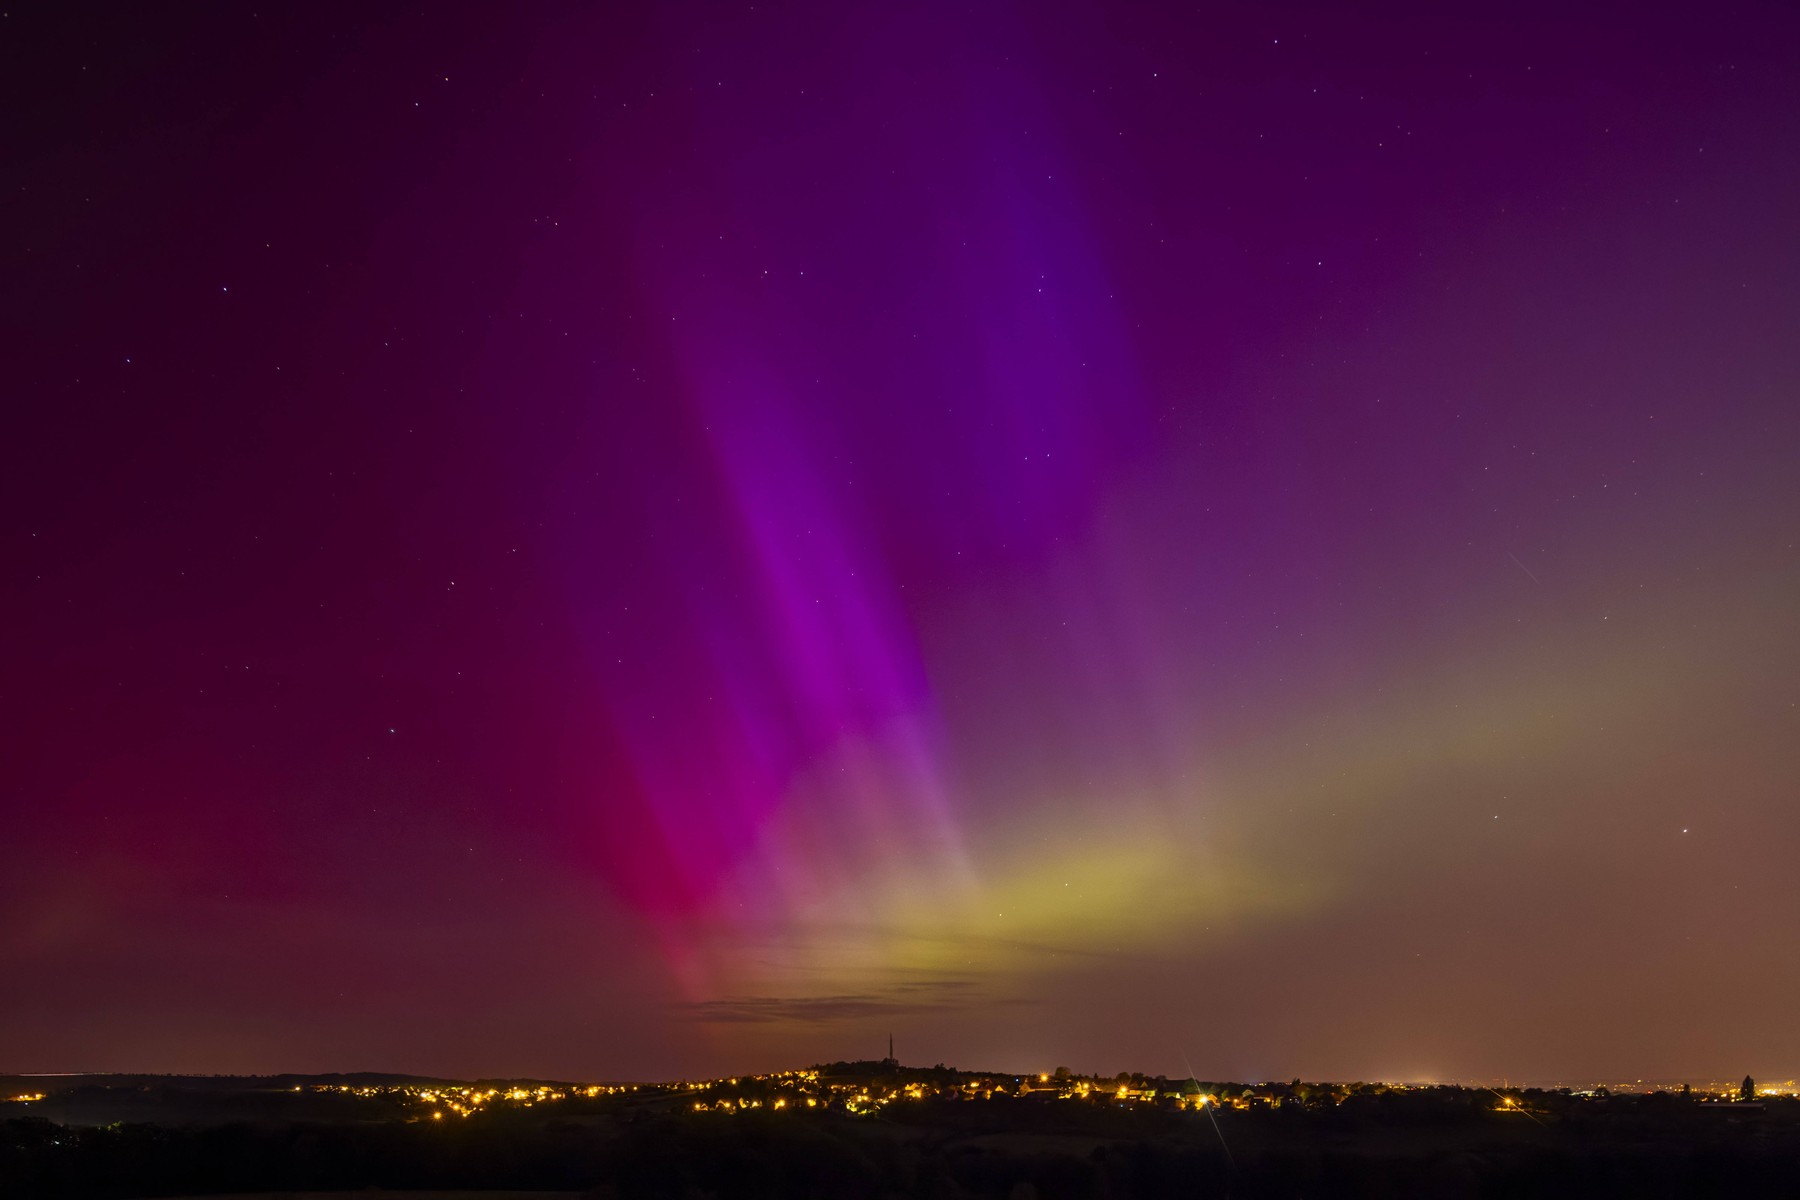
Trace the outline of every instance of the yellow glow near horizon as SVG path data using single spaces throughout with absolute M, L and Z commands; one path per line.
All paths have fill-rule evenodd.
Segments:
M 692 930 L 715 974 L 703 984 L 716 994 L 791 995 L 802 978 L 810 995 L 861 989 L 871 980 L 964 972 L 979 961 L 979 973 L 1004 986 L 1025 986 L 1044 969 L 1046 949 L 1078 954 L 1153 951 L 1176 937 L 1190 945 L 1202 924 L 1210 937 L 1225 938 L 1245 927 L 1313 910 L 1326 899 L 1319 882 L 1234 854 L 1196 855 L 1192 816 L 1171 816 L 1162 800 L 1150 799 L 1117 804 L 1101 821 L 1063 823 L 1051 834 L 997 836 L 973 851 L 973 879 L 935 871 L 932 862 L 910 864 L 908 871 L 872 869 L 850 892 L 816 895 L 781 918 L 754 928 L 722 921 Z

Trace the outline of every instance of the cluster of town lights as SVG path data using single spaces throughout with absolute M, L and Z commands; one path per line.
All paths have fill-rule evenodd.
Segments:
M 1195 1110 L 1220 1103 L 1217 1096 L 1197 1091 L 1193 1086 L 1104 1080 L 964 1074 L 950 1080 L 850 1077 L 825 1077 L 816 1069 L 629 1089 L 651 1103 L 661 1096 L 684 1093 L 691 1097 L 686 1106 L 693 1112 L 739 1113 L 761 1110 L 834 1110 L 856 1115 L 874 1115 L 891 1104 L 935 1100 L 988 1100 L 1013 1097 L 1113 1104 L 1153 1104 Z M 465 1115 L 496 1096 L 522 1104 L 563 1099 L 562 1094 L 542 1088 L 538 1092 L 474 1093 L 473 1102 L 447 1099 L 443 1090 L 416 1092 L 417 1099 L 425 1105 L 439 1105 Z M 576 1095 L 610 1094 L 626 1088 L 574 1089 Z
M 578 1098 L 592 1099 L 636 1092 L 639 1085 L 606 1085 L 511 1087 L 502 1088 L 478 1085 L 437 1085 L 431 1086 L 399 1085 L 379 1086 L 334 1084 L 317 1086 L 312 1090 L 374 1098 L 397 1099 L 422 1106 L 432 1119 L 441 1120 L 447 1114 L 465 1118 L 489 1108 L 512 1107 L 530 1107 Z
M 834 1110 L 856 1115 L 873 1115 L 890 1104 L 934 1100 L 988 1100 L 1011 1097 L 1117 1104 L 1157 1103 L 1167 1107 L 1195 1109 L 1222 1103 L 1217 1096 L 1196 1091 L 1193 1085 L 1065 1077 L 954 1073 L 947 1079 L 929 1080 L 863 1076 L 835 1078 L 812 1069 L 762 1075 L 658 1085 L 509 1086 L 459 1085 L 319 1085 L 311 1090 L 399 1101 L 414 1108 L 418 1119 L 465 1118 L 488 1110 L 532 1107 L 574 1100 L 621 1096 L 652 1104 L 684 1096 L 692 1112 L 740 1113 L 758 1110 Z
M 292 1089 L 398 1103 L 413 1120 L 441 1121 L 484 1113 L 610 1099 L 632 1106 L 685 1109 L 697 1113 L 824 1110 L 871 1117 L 890 1105 L 921 1102 L 1015 1100 L 1203 1111 L 1210 1108 L 1246 1110 L 1288 1105 L 1333 1106 L 1360 1094 L 1415 1090 L 1407 1085 L 1319 1084 L 1210 1085 L 1141 1076 L 1082 1077 L 1063 1070 L 1031 1076 L 945 1070 L 907 1072 L 890 1060 L 873 1069 L 831 1075 L 818 1068 L 703 1081 L 660 1084 L 316 1084 Z M 1755 1087 L 1746 1079 L 1741 1087 L 1708 1085 L 1683 1091 L 1708 1106 L 1800 1095 L 1795 1081 Z M 1543 1115 L 1541 1090 L 1510 1087 L 1491 1090 L 1493 1111 L 1532 1117 Z M 1664 1090 L 1655 1085 L 1640 1082 L 1578 1090 L 1556 1088 L 1562 1095 L 1586 1099 Z M 0 1097 L 0 1102 L 33 1103 L 47 1098 L 40 1092 Z

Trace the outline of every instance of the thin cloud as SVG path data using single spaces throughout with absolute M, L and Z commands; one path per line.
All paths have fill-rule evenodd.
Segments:
M 901 1015 L 963 1007 L 979 998 L 978 984 L 966 978 L 901 982 L 881 991 L 802 997 L 736 997 L 696 1002 L 687 1006 L 688 1012 L 700 1021 L 720 1023 L 820 1023 Z

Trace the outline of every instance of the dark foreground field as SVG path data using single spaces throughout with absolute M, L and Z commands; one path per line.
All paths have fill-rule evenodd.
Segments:
M 1800 1104 L 1710 1105 L 1670 1095 L 1593 1100 L 1538 1096 L 1525 1112 L 1497 1109 L 1491 1096 L 1455 1088 L 1400 1092 L 1326 1105 L 1274 1105 L 1209 1114 L 1152 1107 L 998 1099 L 976 1102 L 931 1099 L 891 1105 L 869 1116 L 827 1110 L 699 1112 L 655 1102 L 517 1107 L 448 1120 L 365 1105 L 334 1115 L 303 1107 L 287 1120 L 272 1092 L 239 1091 L 237 1102 L 191 1089 L 176 1096 L 142 1087 L 117 1095 L 89 1094 L 85 1103 L 133 1118 L 88 1125 L 20 1115 L 0 1121 L 0 1197 L 122 1198 L 362 1192 L 371 1189 L 445 1200 L 473 1191 L 625 1198 L 822 1200 L 928 1197 L 1009 1200 L 1122 1200 L 1134 1197 L 1590 1197 L 1800 1196 Z

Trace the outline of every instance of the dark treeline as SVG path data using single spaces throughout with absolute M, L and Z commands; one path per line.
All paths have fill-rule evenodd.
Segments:
M 1011 1103 L 1003 1105 L 924 1104 L 904 1110 L 904 1120 L 861 1120 L 834 1114 L 753 1112 L 732 1116 L 646 1112 L 618 1124 L 549 1120 L 189 1125 L 70 1128 L 32 1117 L 0 1122 L 0 1198 L 96 1200 L 238 1192 L 503 1188 L 572 1191 L 607 1200 L 897 1200 L 920 1197 L 948 1200 L 1126 1200 L 1137 1197 L 1674 1197 L 1800 1194 L 1800 1147 L 1788 1126 L 1749 1127 L 1696 1117 L 1673 1126 L 1654 1110 L 1612 1112 L 1602 1121 L 1556 1129 L 1493 1122 L 1489 1113 L 1422 1105 L 1413 1114 L 1388 1105 L 1356 1120 L 1298 1110 L 1229 1115 L 1220 1123 L 1235 1156 L 1228 1158 L 1206 1117 L 1147 1114 Z

